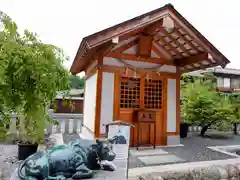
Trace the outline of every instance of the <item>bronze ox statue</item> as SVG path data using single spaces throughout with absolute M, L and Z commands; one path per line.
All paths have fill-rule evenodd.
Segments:
M 40 151 L 30 156 L 20 164 L 18 171 L 18 176 L 23 180 L 65 180 L 68 178 L 74 179 L 78 179 L 93 178 L 93 170 L 103 170 L 112 171 L 117 170 L 115 166 L 112 162 L 115 158 L 116 154 L 112 150 L 112 144 L 115 139 L 97 139 L 96 141 L 86 140 L 81 139 L 81 140 L 74 141 L 67 144 L 61 145 L 57 145 L 50 149 L 44 152 Z

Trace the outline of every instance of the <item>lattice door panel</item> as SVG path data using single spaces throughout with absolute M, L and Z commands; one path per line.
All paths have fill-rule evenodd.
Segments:
M 120 94 L 120 108 L 140 108 L 140 78 L 133 78 L 121 77 Z
M 163 85 L 163 81 L 161 80 L 155 80 L 151 79 L 149 80 L 145 80 L 145 84 L 144 91 L 145 91 L 144 96 L 144 104 L 146 109 L 161 109 L 162 107 L 162 98 L 163 94 L 162 93 Z

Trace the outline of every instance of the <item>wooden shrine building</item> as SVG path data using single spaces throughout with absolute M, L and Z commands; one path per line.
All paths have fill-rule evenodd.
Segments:
M 73 75 L 84 71 L 86 76 L 84 100 L 83 125 L 82 135 L 88 138 L 100 137 L 104 135 L 106 128 L 102 125 L 116 120 L 120 120 L 137 125 L 131 131 L 131 145 L 154 143 L 157 145 L 176 145 L 180 143 L 179 133 L 180 129 L 180 77 L 181 73 L 189 72 L 216 66 L 220 66 L 225 67 L 230 61 L 220 52 L 177 11 L 174 8 L 170 3 L 160 8 L 83 38 L 78 50 L 70 71 Z

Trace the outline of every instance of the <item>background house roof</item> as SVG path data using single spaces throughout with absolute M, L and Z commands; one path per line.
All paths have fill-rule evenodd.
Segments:
M 56 99 L 64 99 L 62 98 L 67 99 L 78 100 L 82 100 L 84 99 L 83 94 L 84 96 L 84 89 L 72 89 L 69 91 L 59 91 L 57 94 Z
M 208 72 L 218 73 L 223 74 L 238 75 L 240 75 L 240 69 L 227 68 L 215 67 L 213 68 L 209 68 L 204 70 L 200 70 L 187 73 L 192 76 L 202 76 L 201 73 Z

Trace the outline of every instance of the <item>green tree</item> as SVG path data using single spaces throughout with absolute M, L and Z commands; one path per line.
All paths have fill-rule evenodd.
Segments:
M 237 125 L 240 121 L 240 93 L 233 93 L 228 95 L 232 104 L 234 115 L 233 121 L 234 127 L 234 129 L 233 129 L 235 136 L 237 133 Z
M 183 117 L 185 121 L 189 123 L 195 125 L 203 127 L 200 133 L 202 137 L 211 125 L 212 126 L 223 122 L 227 122 L 231 123 L 233 115 L 233 109 L 228 96 L 223 96 L 216 92 L 215 83 L 215 77 L 210 74 L 206 74 L 201 78 L 197 79 L 192 82 L 185 85 L 185 88 L 182 89 L 182 96 L 184 97 L 184 101 L 182 103 Z
M 70 75 L 69 78 L 69 84 L 70 88 L 75 89 L 80 89 L 84 88 L 84 79 L 78 76 L 72 75 Z
M 62 65 L 66 58 L 64 55 L 62 50 L 53 45 L 45 44 L 39 40 L 36 34 L 25 30 L 23 35 L 19 35 L 16 23 L 12 21 L 10 17 L 1 12 L 0 15 L 1 24 L 0 35 L 0 100 L 2 104 L 2 111 L 6 114 L 10 114 L 13 112 L 17 112 L 20 126 L 20 135 L 21 141 L 36 143 L 43 139 L 44 135 L 45 122 L 50 119 L 47 112 L 49 102 L 53 101 L 56 96 L 58 90 L 68 89 L 68 72 Z

